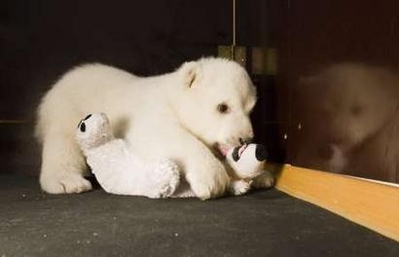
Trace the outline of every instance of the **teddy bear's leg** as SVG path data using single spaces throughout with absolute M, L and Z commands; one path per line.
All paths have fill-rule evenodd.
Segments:
M 275 181 L 273 176 L 269 171 L 265 170 L 262 174 L 253 179 L 251 186 L 255 188 L 269 188 L 273 186 L 274 186 Z
M 178 166 L 172 161 L 166 159 L 160 160 L 156 162 L 149 172 L 148 180 L 145 181 L 146 186 L 145 190 L 144 190 L 148 197 L 153 198 L 163 198 L 172 196 L 174 194 L 180 183 L 180 170 Z
M 83 176 L 86 171 L 86 167 L 84 158 L 77 144 L 74 139 L 73 135 L 63 134 L 62 133 L 53 131 L 46 134 L 43 141 L 42 164 L 41 168 L 40 181 L 41 186 L 44 191 L 55 194 L 70 193 L 79 193 L 93 189 L 91 183 L 83 177 Z

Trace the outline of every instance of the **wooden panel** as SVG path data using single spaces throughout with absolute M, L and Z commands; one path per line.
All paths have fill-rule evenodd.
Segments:
M 393 239 L 399 241 L 399 189 L 397 186 L 341 175 L 301 168 L 289 165 L 285 165 L 280 167 L 273 167 L 281 170 L 276 187 L 280 190 L 293 196 L 324 208 L 341 216 Z

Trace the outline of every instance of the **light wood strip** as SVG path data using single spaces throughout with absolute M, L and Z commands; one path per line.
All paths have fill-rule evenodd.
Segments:
M 276 186 L 279 190 L 302 200 L 304 200 L 326 209 L 343 217 L 377 232 L 399 242 L 399 189 L 398 187 L 343 175 L 312 170 L 288 165 L 281 166 Z M 277 166 L 273 169 L 279 169 Z

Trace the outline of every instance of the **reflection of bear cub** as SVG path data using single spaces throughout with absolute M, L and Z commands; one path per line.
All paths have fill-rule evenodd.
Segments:
M 366 150 L 369 144 L 378 145 L 375 140 L 385 133 L 394 133 L 393 123 L 398 117 L 398 77 L 386 69 L 351 63 L 344 63 L 331 66 L 316 75 L 301 80 L 302 84 L 301 90 L 305 97 L 306 107 L 309 114 L 305 119 L 308 127 L 314 128 L 312 132 L 309 131 L 309 137 L 314 139 L 301 149 L 300 160 L 308 159 L 309 165 L 312 159 L 306 156 L 316 152 L 317 157 L 313 160 L 319 168 L 333 170 L 337 172 L 355 173 L 359 172 L 376 173 L 376 171 L 367 171 L 369 166 L 366 160 L 371 158 L 382 169 L 382 164 L 389 160 L 379 153 L 386 151 L 381 146 L 373 151 Z M 392 140 L 391 144 L 396 144 L 398 136 L 393 134 L 389 136 Z M 365 164 L 361 165 L 357 158 L 364 160 Z M 378 175 L 373 177 L 380 178 Z
M 203 199 L 224 195 L 231 181 L 223 164 L 214 154 L 213 150 L 216 146 L 225 145 L 233 146 L 254 137 L 249 115 L 256 102 L 256 89 L 246 71 L 235 62 L 217 58 L 206 58 L 184 64 L 174 72 L 152 77 L 138 77 L 124 71 L 104 65 L 97 64 L 78 67 L 65 74 L 44 97 L 39 109 L 39 118 L 37 128 L 37 135 L 43 144 L 42 164 L 40 178 L 41 187 L 48 193 L 78 193 L 91 189 L 91 184 L 83 177 L 87 170 L 85 160 L 74 138 L 75 124 L 88 113 L 99 112 L 107 113 L 112 122 L 112 131 L 119 138 L 123 138 L 143 162 L 152 161 L 161 156 L 174 160 L 184 171 L 184 178 L 188 181 L 196 196 Z M 260 181 L 260 184 L 268 185 L 269 181 Z

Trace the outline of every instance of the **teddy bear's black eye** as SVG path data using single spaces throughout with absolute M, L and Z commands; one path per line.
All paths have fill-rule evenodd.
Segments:
M 85 132 L 86 131 L 86 127 L 84 122 L 82 122 L 80 126 L 80 130 L 81 132 Z
M 222 103 L 218 105 L 217 108 L 220 113 L 224 114 L 228 112 L 229 110 L 229 108 L 227 104 L 223 103 Z

